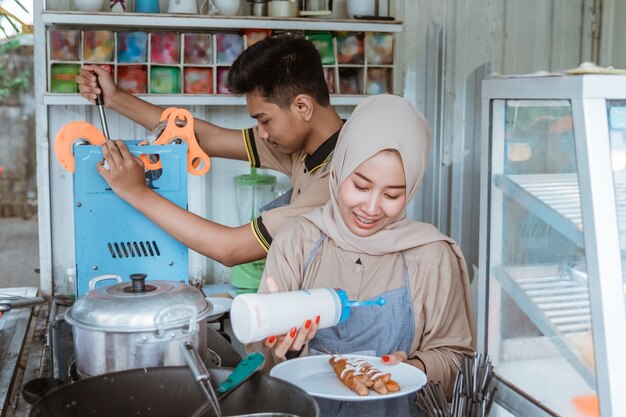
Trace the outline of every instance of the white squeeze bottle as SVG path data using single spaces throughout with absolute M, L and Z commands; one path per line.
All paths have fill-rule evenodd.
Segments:
M 270 294 L 255 294 L 249 293 L 236 296 L 231 306 L 230 315 L 233 331 L 238 340 L 245 344 L 259 341 L 273 335 L 278 336 L 286 334 L 294 327 L 301 328 L 307 320 L 314 320 L 319 314 L 320 318 L 319 328 L 325 328 L 334 326 L 348 319 L 350 315 L 350 308 L 360 306 L 384 306 L 385 300 L 381 297 L 375 300 L 363 301 L 350 301 L 345 291 L 340 289 L 326 288 L 317 288 Z

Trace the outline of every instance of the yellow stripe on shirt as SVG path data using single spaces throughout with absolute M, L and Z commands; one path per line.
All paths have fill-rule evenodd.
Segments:
M 333 152 L 331 152 L 322 163 L 316 166 L 312 169 L 308 171 L 309 174 L 314 173 L 314 172 L 322 167 L 323 167 L 328 163 L 329 163 L 332 158 Z
M 247 155 L 248 155 L 248 159 L 251 167 L 255 167 L 257 165 L 257 161 L 255 160 L 254 153 L 252 149 L 251 139 L 248 132 L 248 129 L 242 129 L 242 134 Z
M 250 222 L 252 229 L 253 233 L 257 240 L 259 242 L 266 252 L 268 252 L 270 247 L 270 243 L 268 242 L 267 241 L 259 229 L 257 219 L 255 219 Z

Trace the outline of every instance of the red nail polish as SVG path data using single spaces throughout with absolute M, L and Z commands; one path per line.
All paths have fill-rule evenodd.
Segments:
M 385 364 L 386 363 L 390 361 L 390 357 L 388 355 L 384 355 L 383 357 L 382 355 L 382 360 Z
M 315 320 L 316 324 L 319 324 L 320 322 L 320 316 L 318 315 Z
M 295 327 L 293 328 L 292 328 L 289 334 L 291 338 L 295 337 L 297 330 L 297 328 Z
M 273 344 L 276 340 L 276 336 L 271 336 L 267 339 L 267 343 L 269 344 Z
M 307 320 L 304 327 L 306 328 L 304 329 L 309 329 L 311 327 L 312 323 L 312 321 L 311 320 Z

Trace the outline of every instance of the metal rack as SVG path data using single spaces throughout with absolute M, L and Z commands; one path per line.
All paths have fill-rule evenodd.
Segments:
M 595 385 L 595 378 L 593 373 L 581 360 L 561 336 L 591 332 L 591 317 L 589 297 L 586 285 L 580 281 L 564 278 L 556 265 L 546 266 L 508 268 L 498 267 L 494 273 L 502 287 L 516 302 L 542 334 L 551 340 L 564 357 L 589 385 Z
M 579 184 L 576 174 L 554 174 L 500 175 L 494 178 L 494 183 L 505 193 L 528 210 L 553 227 L 579 247 L 583 247 L 583 231 Z M 623 197 L 626 193 L 619 191 L 626 191 L 626 181 L 624 179 L 616 181 L 617 210 L 620 235 L 626 234 L 626 198 Z

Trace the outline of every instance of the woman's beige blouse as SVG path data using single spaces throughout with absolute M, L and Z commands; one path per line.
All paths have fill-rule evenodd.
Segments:
M 470 295 L 463 284 L 457 257 L 447 242 L 440 241 L 404 251 L 409 275 L 410 293 L 412 297 L 415 329 L 411 352 L 407 352 L 410 358 L 419 358 L 425 365 L 429 380 L 443 383 L 449 393 L 457 371 L 452 358 L 458 361 L 461 354 L 473 354 L 471 327 L 470 323 L 473 317 L 468 317 L 467 305 Z M 405 285 L 403 262 L 400 253 L 376 256 L 344 251 L 326 236 L 304 274 L 304 264 L 321 234 L 320 230 L 306 219 L 299 217 L 286 224 L 276 236 L 268 254 L 264 276 L 258 293 L 266 293 L 265 276 L 272 276 L 283 291 L 324 287 L 343 288 L 351 299 L 361 300 L 374 297 L 382 293 Z

